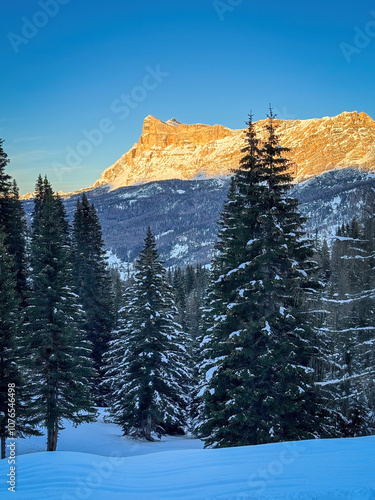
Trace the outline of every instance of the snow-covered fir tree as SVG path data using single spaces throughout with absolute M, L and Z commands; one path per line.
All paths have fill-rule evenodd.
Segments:
M 313 330 L 306 307 L 308 296 L 315 293 L 313 249 L 310 241 L 305 238 L 302 229 L 304 221 L 298 211 L 298 201 L 287 196 L 292 178 L 288 171 L 291 165 L 284 155 L 288 150 L 280 146 L 275 130 L 276 124 L 271 110 L 266 127 L 266 141 L 260 149 L 251 116 L 246 136 L 246 145 L 240 167 L 233 177 L 220 223 L 218 254 L 213 263 L 212 283 L 209 294 L 209 309 L 204 320 L 206 334 L 202 342 L 203 360 L 201 367 L 203 383 L 200 393 L 203 399 L 201 425 L 199 431 L 207 446 L 244 445 L 311 438 L 320 434 L 319 414 L 321 410 L 313 385 L 312 358 L 317 355 L 311 339 Z
M 94 366 L 98 374 L 98 378 L 95 385 L 96 396 L 98 403 L 102 403 L 102 395 L 98 389 L 103 376 L 102 368 L 103 364 L 103 354 L 108 349 L 108 345 L 115 322 L 114 299 L 111 280 L 107 266 L 101 227 L 94 205 L 89 203 L 87 197 L 84 193 L 78 200 L 73 222 L 73 248 L 74 252 L 73 267 L 73 272 L 75 280 L 75 288 L 85 313 L 85 322 L 84 326 L 88 339 L 92 342 Z
M 85 339 L 83 311 L 73 290 L 72 254 L 69 242 L 69 226 L 61 200 L 55 196 L 48 181 L 38 178 L 33 218 L 31 246 L 32 286 L 27 308 L 29 337 L 25 347 L 29 353 L 28 368 L 32 376 L 29 387 L 34 399 L 33 405 L 38 415 L 38 423 L 47 429 L 47 452 L 56 450 L 58 435 L 63 419 L 67 419 L 77 425 L 81 423 L 95 420 L 96 413 L 91 392 L 95 371 L 92 366 L 90 342 Z
M 19 386 L 19 372 L 15 362 L 16 340 L 17 334 L 20 327 L 21 320 L 20 320 L 17 296 L 15 288 L 16 284 L 13 269 L 13 260 L 7 251 L 5 244 L 5 233 L 0 226 L 0 354 L 0 426 L 1 448 L 1 459 L 5 459 L 6 441 L 8 434 L 8 384 L 13 384 L 14 389 Z
M 30 405 L 30 399 L 28 395 L 27 379 L 23 370 L 23 359 L 26 353 L 21 350 L 21 335 L 23 335 L 23 318 L 19 306 L 20 300 L 17 291 L 17 282 L 13 259 L 5 245 L 6 235 L 0 226 L 0 426 L 1 448 L 1 459 L 6 458 L 6 439 L 9 435 L 9 421 L 13 421 L 16 425 L 13 429 L 18 437 L 25 435 L 36 435 L 40 434 L 35 429 L 35 416 Z
M 184 318 L 185 328 L 192 376 L 190 384 L 189 397 L 188 428 L 194 431 L 196 424 L 199 402 L 196 389 L 199 379 L 199 368 L 198 370 L 200 349 L 202 309 L 204 302 L 206 290 L 209 282 L 210 275 L 209 271 L 200 265 L 194 266 L 188 265 L 184 271 L 181 270 L 182 278 L 176 281 L 174 278 L 174 286 L 176 297 L 177 306 L 180 316 Z M 177 302 L 177 298 L 183 295 L 183 299 Z
M 125 306 L 120 313 L 120 327 L 116 334 L 116 338 L 110 344 L 109 352 L 105 355 L 106 363 L 105 383 L 109 388 L 108 402 L 114 421 L 122 427 L 124 434 L 152 440 L 155 434 L 160 435 L 182 431 L 185 424 L 187 400 L 187 385 L 189 377 L 188 364 L 188 356 L 181 327 L 174 321 L 177 314 L 172 288 L 167 282 L 165 269 L 159 259 L 154 236 L 148 228 L 144 247 L 137 260 L 134 285 L 124 293 Z
M 4 170 L 9 161 L 2 147 L 4 141 L 0 140 L 0 418 L 1 458 L 5 458 L 5 441 L 8 434 L 8 425 L 9 409 L 13 409 L 17 418 L 12 418 L 16 423 L 16 436 L 40 434 L 35 429 L 35 422 L 27 387 L 28 383 L 24 365 L 24 361 L 28 353 L 21 348 L 25 331 L 23 326 L 24 318 L 24 302 L 26 290 L 25 247 L 25 233 L 26 227 L 24 211 L 18 196 L 18 189 L 16 184 Z M 13 391 L 13 400 L 10 407 L 8 399 L 8 383 Z
M 341 226 L 333 242 L 332 251 L 331 274 L 328 291 L 322 300 L 329 313 L 324 330 L 331 340 L 330 345 L 331 369 L 326 372 L 324 381 L 319 385 L 330 388 L 332 395 L 329 408 L 337 413 L 336 428 L 336 436 L 352 437 L 371 434 L 375 429 L 375 423 L 373 401 L 375 370 L 375 312 L 374 239 L 375 234 L 371 228 L 373 222 L 368 218 L 365 224 L 360 226 L 355 218 L 351 224 Z
M 321 405 L 321 414 L 319 415 L 321 423 L 321 437 L 338 437 L 341 435 L 339 429 L 342 418 L 341 411 L 336 404 L 337 400 L 337 393 L 335 384 L 332 384 L 332 374 L 337 370 L 337 361 L 334 354 L 334 344 L 332 336 L 328 326 L 331 320 L 330 309 L 327 305 L 327 299 L 332 292 L 330 280 L 332 273 L 330 251 L 326 239 L 321 243 L 316 236 L 315 243 L 315 258 L 318 264 L 317 276 L 320 287 L 319 292 L 309 299 L 309 313 L 313 321 L 312 337 L 310 340 L 315 346 L 315 354 L 312 359 L 312 366 L 314 370 L 313 378 L 315 389 L 318 394 Z

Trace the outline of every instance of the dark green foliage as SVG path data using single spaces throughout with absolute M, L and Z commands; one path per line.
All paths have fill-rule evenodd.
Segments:
M 190 370 L 192 374 L 191 380 L 187 381 L 187 385 L 189 388 L 189 401 L 188 422 L 189 428 L 193 429 L 195 425 L 194 422 L 197 416 L 197 412 L 198 400 L 196 396 L 196 388 L 199 376 L 197 367 L 199 359 L 200 351 L 199 345 L 202 337 L 201 320 L 206 290 L 209 282 L 210 272 L 199 264 L 195 266 L 187 265 L 185 271 L 178 267 L 174 273 L 174 278 L 170 277 L 174 290 L 176 303 L 178 311 L 178 321 L 183 327 L 183 331 L 185 332 L 186 344 L 189 354 L 190 362 Z
M 25 306 L 26 280 L 26 216 L 23 208 L 22 203 L 19 199 L 19 193 L 16 181 L 12 181 L 11 176 L 5 172 L 5 168 L 9 161 L 6 154 L 2 148 L 3 140 L 0 139 L 0 227 L 4 228 L 5 236 L 5 243 L 9 252 L 13 258 L 13 264 L 16 275 L 16 289 L 19 296 L 21 305 Z
M 104 246 L 101 229 L 94 205 L 89 203 L 84 193 L 82 199 L 78 199 L 73 224 L 74 269 L 75 287 L 85 313 L 85 322 L 84 326 L 88 338 L 93 346 L 93 356 L 94 364 L 99 376 L 96 385 L 98 387 L 103 375 L 103 354 L 107 349 L 115 323 L 117 312 L 114 307 L 114 297 L 110 275 L 107 269 Z M 101 394 L 97 393 L 98 402 L 102 403 Z
M 9 160 L 7 155 L 3 149 L 4 140 L 0 138 L 0 215 L 1 213 L 0 225 L 5 226 L 6 212 L 3 205 L 7 198 L 11 192 L 11 176 L 5 172 L 5 169 L 10 160 Z
M 37 188 L 38 193 L 35 203 L 31 242 L 32 288 L 28 302 L 29 338 L 26 347 L 29 353 L 29 369 L 32 375 L 30 390 L 35 397 L 33 405 L 38 413 L 39 423 L 47 429 L 47 451 L 55 451 L 57 444 L 58 432 L 65 417 L 76 425 L 94 420 L 96 413 L 91 396 L 91 386 L 95 372 L 91 365 L 91 345 L 85 338 L 83 329 L 84 316 L 74 291 L 72 268 L 72 253 L 69 245 L 68 226 L 61 202 L 54 194 L 46 178 L 42 184 L 39 178 Z
M 17 417 L 15 431 L 17 436 L 38 434 L 34 427 L 35 422 L 27 390 L 27 375 L 24 368 L 24 360 L 28 353 L 22 350 L 22 342 L 25 333 L 23 327 L 26 283 L 25 242 L 26 225 L 24 212 L 19 198 L 17 185 L 4 170 L 9 161 L 2 147 L 4 141 L 0 140 L 0 418 L 1 458 L 5 458 L 5 440 L 7 435 L 8 417 L 8 384 L 12 384 L 14 391 L 14 404 L 13 408 Z
M 10 217 L 7 226 L 7 231 L 8 235 L 6 241 L 9 253 L 13 256 L 14 264 L 14 268 L 16 275 L 16 290 L 20 298 L 22 308 L 26 305 L 25 301 L 27 290 L 27 282 L 26 278 L 27 272 L 26 243 L 26 238 L 27 228 L 26 217 L 21 200 L 19 198 L 19 191 L 16 181 L 13 181 L 10 199 L 9 198 L 10 210 Z
M 113 306 L 114 316 L 113 321 L 114 325 L 118 325 L 119 316 L 119 312 L 122 308 L 124 304 L 123 298 L 125 282 L 121 278 L 121 276 L 118 270 L 113 268 L 109 268 L 109 274 L 111 281 L 111 288 L 113 300 Z
M 173 282 L 173 286 L 175 293 L 175 301 L 179 312 L 176 320 L 181 324 L 183 331 L 186 331 L 186 296 L 185 277 L 180 267 L 178 267 L 174 273 Z
M 5 458 L 5 440 L 7 436 L 8 418 L 8 383 L 16 384 L 18 389 L 20 380 L 18 370 L 15 362 L 16 350 L 17 346 L 16 342 L 16 338 L 20 328 L 19 306 L 16 293 L 15 286 L 16 285 L 13 270 L 14 263 L 5 246 L 5 234 L 0 226 L 0 423 L 1 449 L 1 459 Z
M 125 306 L 120 315 L 120 327 L 106 357 L 106 372 L 105 383 L 112 390 L 108 400 L 113 418 L 122 428 L 125 434 L 152 440 L 155 433 L 159 436 L 168 433 L 181 433 L 185 422 L 185 412 L 188 402 L 186 394 L 188 389 L 185 385 L 189 376 L 188 371 L 189 359 L 180 325 L 175 322 L 177 311 L 174 303 L 172 290 L 166 279 L 166 272 L 159 259 L 154 237 L 149 228 L 144 247 L 137 262 L 133 287 L 126 291 L 124 299 Z
M 374 395 L 375 347 L 375 305 L 373 293 L 375 286 L 374 268 L 375 236 L 373 229 L 373 217 L 367 217 L 364 223 L 360 225 L 356 219 L 338 229 L 332 248 L 331 273 L 327 293 L 324 298 L 324 304 L 329 313 L 326 322 L 326 329 L 331 341 L 331 370 L 326 373 L 326 384 L 330 387 L 333 394 L 329 407 L 339 415 L 336 421 L 336 434 L 346 437 L 352 437 L 372 434 L 375 429 L 375 421 L 373 413 Z
M 283 155 L 289 151 L 280 146 L 275 130 L 276 125 L 271 111 L 266 127 L 266 141 L 260 148 L 251 118 L 247 132 L 247 142 L 240 168 L 233 177 L 220 223 L 219 240 L 217 246 L 219 252 L 213 263 L 212 280 L 209 296 L 209 309 L 204 320 L 206 335 L 202 342 L 203 356 L 202 368 L 204 383 L 201 392 L 203 396 L 203 423 L 199 430 L 207 446 L 221 446 L 243 445 L 310 438 L 320 434 L 318 416 L 321 409 L 317 402 L 313 384 L 312 360 L 316 352 L 312 341 L 313 335 L 312 321 L 306 311 L 310 295 L 314 296 L 316 284 L 313 278 L 316 265 L 312 260 L 313 250 L 310 240 L 304 239 L 302 228 L 304 221 L 298 211 L 298 201 L 288 196 L 291 179 L 289 172 L 290 163 Z
M 23 338 L 25 334 L 23 326 L 23 315 L 20 311 L 20 299 L 17 290 L 17 282 L 14 270 L 14 261 L 5 244 L 5 234 L 0 227 L 0 427 L 1 445 L 1 458 L 5 458 L 5 439 L 8 434 L 8 384 L 15 390 L 13 395 L 15 400 L 13 408 L 16 418 L 16 436 L 33 435 L 39 434 L 35 429 L 36 420 L 31 407 L 28 391 L 28 382 L 27 373 L 24 369 L 27 353 L 22 348 Z
M 327 240 L 324 240 L 322 244 L 318 246 L 317 256 L 316 256 L 320 271 L 320 277 L 326 285 L 328 283 L 332 273 L 331 263 L 330 252 Z

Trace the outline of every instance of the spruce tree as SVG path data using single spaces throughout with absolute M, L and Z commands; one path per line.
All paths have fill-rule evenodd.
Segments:
M 21 306 L 25 307 L 26 281 L 26 216 L 21 202 L 19 198 L 19 193 L 16 181 L 11 179 L 11 176 L 5 172 L 5 168 L 9 161 L 7 155 L 2 148 L 3 140 L 0 139 L 0 227 L 3 227 L 5 234 L 5 243 L 9 252 L 13 258 L 13 264 L 16 275 L 16 289 L 20 299 Z
M 186 382 L 189 376 L 187 368 L 188 358 L 180 325 L 175 322 L 177 311 L 174 301 L 172 289 L 167 281 L 166 272 L 159 259 L 154 236 L 148 228 L 144 246 L 137 261 L 133 287 L 125 293 L 126 304 L 120 315 L 120 326 L 115 339 L 110 344 L 110 351 L 105 355 L 106 363 L 106 371 L 105 384 L 109 385 L 111 392 L 108 400 L 114 421 L 122 427 L 124 434 L 152 440 L 155 433 L 159 435 L 180 432 L 185 424 L 185 412 L 187 404 L 187 391 Z
M 25 367 L 25 360 L 28 354 L 22 347 L 24 339 L 23 315 L 20 309 L 20 298 L 17 292 L 17 278 L 14 269 L 14 261 L 5 244 L 6 236 L 2 228 L 0 228 L 0 426 L 1 448 L 1 460 L 6 457 L 6 437 L 18 437 L 28 435 L 40 435 L 35 429 L 36 420 L 32 410 L 30 396 L 28 392 L 28 379 Z
M 217 257 L 213 261 L 212 283 L 209 293 L 209 309 L 204 320 L 206 335 L 202 342 L 203 360 L 201 368 L 204 381 L 200 393 L 203 397 L 201 434 L 207 446 L 244 445 L 311 438 L 318 435 L 320 425 L 316 417 L 321 410 L 313 387 L 313 370 L 311 366 L 315 351 L 311 341 L 312 331 L 306 305 L 310 294 L 314 294 L 313 270 L 317 266 L 312 261 L 313 249 L 310 241 L 305 238 L 302 228 L 304 221 L 298 211 L 298 202 L 288 196 L 291 180 L 290 163 L 283 155 L 289 151 L 281 146 L 275 131 L 276 123 L 271 110 L 267 123 L 265 143 L 260 147 L 251 117 L 246 135 L 246 145 L 240 167 L 233 177 L 220 223 Z
M 8 235 L 6 240 L 9 253 L 13 256 L 14 264 L 14 270 L 16 274 L 16 290 L 20 299 L 21 306 L 25 307 L 26 303 L 27 285 L 27 267 L 26 244 L 27 228 L 26 215 L 23 207 L 22 202 L 19 198 L 19 190 L 15 179 L 12 184 L 11 194 L 9 202 L 10 206 L 10 215 L 7 227 L 7 231 Z
M 3 140 L 0 139 L 0 417 L 1 457 L 5 458 L 5 440 L 7 435 L 8 417 L 8 383 L 14 389 L 12 406 L 16 415 L 16 424 L 14 436 L 36 435 L 39 433 L 35 429 L 35 422 L 28 392 L 28 380 L 24 362 L 29 353 L 22 349 L 25 335 L 23 324 L 26 292 L 26 218 L 19 196 L 17 185 L 4 170 L 9 161 L 3 149 Z
M 367 229 L 372 225 L 368 219 L 361 227 L 354 218 L 351 224 L 341 227 L 333 243 L 332 254 L 332 274 L 330 282 L 330 293 L 325 299 L 325 304 L 329 311 L 326 328 L 331 340 L 332 370 L 327 374 L 325 384 L 332 388 L 334 395 L 331 399 L 331 408 L 336 411 L 340 417 L 337 421 L 337 434 L 346 437 L 352 437 L 371 434 L 375 428 L 372 400 L 374 370 L 374 333 L 375 325 L 374 318 L 375 306 L 373 293 L 374 287 L 374 279 L 373 274 L 374 238 L 372 231 Z
M 111 287 L 113 298 L 113 313 L 114 311 L 113 323 L 116 327 L 118 323 L 119 317 L 119 312 L 123 306 L 124 283 L 118 270 L 114 268 L 110 268 L 109 273 L 111 281 Z
M 0 226 L 0 425 L 1 447 L 1 458 L 5 459 L 6 441 L 8 434 L 8 385 L 10 383 L 16 394 L 20 380 L 19 373 L 15 360 L 15 354 L 17 346 L 16 339 L 20 326 L 19 304 L 17 298 L 16 289 L 16 283 L 13 270 L 14 265 L 12 257 L 9 254 L 5 245 L 5 233 Z M 14 409 L 16 415 L 16 406 Z
M 178 317 L 176 318 L 178 322 L 182 327 L 185 332 L 186 330 L 186 299 L 185 280 L 185 276 L 181 268 L 179 266 L 174 273 L 173 282 L 173 286 L 175 294 L 175 301 L 178 311 Z
M 330 252 L 327 241 L 320 242 L 317 235 L 315 242 L 316 253 L 315 257 L 318 264 L 317 276 L 319 281 L 320 287 L 319 293 L 309 302 L 310 314 L 314 319 L 314 327 L 315 339 L 311 339 L 316 347 L 315 355 L 312 360 L 312 366 L 314 370 L 314 385 L 319 397 L 322 409 L 320 416 L 322 424 L 321 429 L 321 436 L 336 438 L 342 436 L 340 429 L 342 420 L 342 414 L 340 409 L 337 404 L 337 392 L 335 383 L 332 383 L 333 375 L 337 370 L 337 359 L 335 355 L 335 351 L 334 342 L 329 327 L 331 320 L 331 312 L 330 308 L 327 304 L 332 296 L 332 291 L 331 280 L 332 270 Z
M 29 354 L 29 369 L 33 376 L 30 387 L 34 397 L 34 406 L 39 416 L 39 424 L 47 428 L 47 451 L 55 451 L 59 432 L 62 427 L 62 419 L 67 419 L 77 425 L 83 422 L 89 422 L 95 419 L 96 413 L 91 395 L 92 380 L 95 374 L 91 360 L 91 345 L 85 338 L 83 327 L 83 314 L 74 291 L 72 268 L 72 256 L 67 229 L 68 225 L 61 201 L 55 196 L 47 179 L 41 183 L 39 178 L 33 216 L 31 246 L 32 288 L 28 302 L 28 314 L 30 337 L 27 347 Z
M 198 264 L 195 269 L 193 266 L 187 266 L 185 275 L 186 313 L 185 311 L 186 323 L 186 335 L 192 376 L 189 387 L 189 429 L 194 431 L 198 414 L 199 400 L 196 389 L 199 384 L 199 367 L 200 351 L 199 347 L 202 336 L 202 310 L 204 303 L 205 294 L 209 279 L 209 272 Z
M 6 227 L 7 223 L 9 206 L 8 201 L 11 191 L 11 176 L 4 171 L 9 161 L 8 157 L 3 148 L 4 139 L 0 139 L 0 226 Z
M 74 267 L 75 285 L 76 291 L 80 298 L 86 318 L 84 327 L 88 338 L 93 346 L 93 354 L 94 366 L 98 374 L 97 388 L 103 376 L 103 354 L 107 349 L 115 323 L 117 311 L 114 311 L 114 297 L 110 275 L 107 268 L 104 245 L 100 223 L 94 205 L 89 203 L 87 197 L 84 193 L 81 199 L 78 199 L 73 224 Z M 102 403 L 101 395 L 97 393 L 98 402 Z

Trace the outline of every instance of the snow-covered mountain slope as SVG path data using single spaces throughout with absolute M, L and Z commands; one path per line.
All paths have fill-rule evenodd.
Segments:
M 338 226 L 351 221 L 354 216 L 361 220 L 366 215 L 364 212 L 364 203 L 370 191 L 375 189 L 375 174 L 355 169 L 349 168 L 347 169 L 340 169 L 327 172 L 301 183 L 295 185 L 292 191 L 292 195 L 299 199 L 301 212 L 308 220 L 306 227 L 308 232 L 312 235 L 318 230 L 320 238 L 329 238 L 335 234 Z
M 45 445 L 45 438 L 19 439 L 17 443 L 16 490 L 14 497 L 18 500 L 124 500 L 175 500 L 179 499 L 204 500 L 266 499 L 271 500 L 368 500 L 375 498 L 375 436 L 362 438 L 317 440 L 231 448 L 215 450 L 203 450 L 201 441 L 187 438 L 163 438 L 161 442 L 145 443 L 121 437 L 121 429 L 113 424 L 104 423 L 102 414 L 98 422 L 74 428 L 65 421 L 57 452 L 41 452 Z M 4 459 L 0 463 L 0 498 L 11 498 L 12 493 L 7 491 L 6 476 L 9 472 L 9 464 Z
M 121 188 L 111 192 L 107 186 L 87 192 L 88 197 L 96 206 L 102 225 L 104 238 L 107 249 L 111 251 L 111 260 L 113 267 L 120 267 L 125 275 L 128 267 L 126 263 L 134 261 L 142 247 L 147 228 L 149 224 L 156 237 L 160 254 L 167 267 L 197 263 L 208 264 L 212 256 L 218 228 L 217 224 L 226 196 L 229 184 L 229 178 L 215 178 L 211 179 L 197 179 L 188 181 L 176 180 L 161 181 Z M 362 204 L 368 190 L 375 187 L 375 175 L 364 171 L 348 168 L 325 173 L 294 186 L 292 195 L 299 198 L 302 213 L 309 218 L 306 229 L 313 236 L 317 228 L 322 237 L 328 237 L 335 233 L 337 226 L 350 221 L 355 216 L 362 217 Z M 76 204 L 76 195 L 63 200 L 71 217 Z M 28 201 L 24 204 L 30 214 L 32 208 L 32 201 Z
M 238 167 L 242 155 L 241 150 L 244 144 L 244 131 L 230 129 L 221 125 L 212 126 L 199 124 L 186 125 L 174 120 L 164 122 L 152 116 L 148 116 L 144 121 L 141 137 L 138 142 L 113 165 L 106 169 L 92 187 L 96 187 L 110 184 L 113 189 L 138 183 L 171 179 L 191 180 L 199 174 L 211 177 L 226 175 Z M 291 149 L 290 157 L 295 165 L 293 173 L 298 182 L 337 167 L 342 168 L 355 165 L 372 170 L 375 166 L 375 121 L 365 113 L 343 112 L 339 116 L 304 120 L 276 120 L 282 145 Z M 260 138 L 264 137 L 265 120 L 255 123 Z
M 111 260 L 116 267 L 121 267 L 125 273 L 128 265 L 116 262 L 116 256 L 123 262 L 133 262 L 141 250 L 148 226 L 150 226 L 157 239 L 158 248 L 166 266 L 182 265 L 209 262 L 217 232 L 217 222 L 228 190 L 229 182 L 228 178 L 217 178 L 213 179 L 200 179 L 189 181 L 173 180 L 156 182 L 122 188 L 112 191 L 102 188 L 87 192 L 88 199 L 95 203 L 103 230 L 103 236 L 107 249 L 111 251 Z M 76 205 L 76 195 L 63 200 L 71 217 Z M 31 214 L 33 202 L 28 200 L 24 205 Z

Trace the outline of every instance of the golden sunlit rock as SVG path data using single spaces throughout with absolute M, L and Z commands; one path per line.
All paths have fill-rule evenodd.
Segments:
M 202 174 L 209 177 L 225 175 L 238 167 L 244 140 L 244 130 L 233 130 L 220 125 L 213 126 L 198 124 L 190 125 L 182 124 L 174 119 L 164 122 L 152 116 L 148 116 L 144 121 L 142 134 L 138 142 L 112 166 L 105 170 L 99 180 L 94 183 L 93 187 L 112 183 L 112 189 L 142 182 L 172 179 L 191 179 Z M 325 117 L 320 119 L 298 120 L 276 120 L 282 145 L 293 149 L 290 156 L 296 166 L 293 173 L 298 182 L 331 169 L 355 166 L 370 170 L 375 167 L 375 121 L 365 113 L 345 112 L 335 117 Z M 255 124 L 260 137 L 264 136 L 265 119 Z

